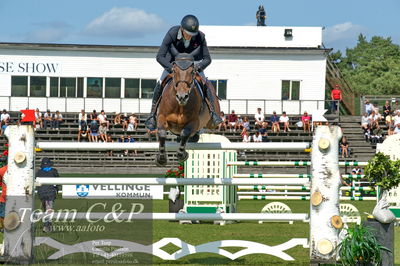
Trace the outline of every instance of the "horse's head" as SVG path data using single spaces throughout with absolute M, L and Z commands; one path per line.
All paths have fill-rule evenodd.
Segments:
M 191 91 L 194 86 L 195 71 L 194 66 L 194 59 L 192 55 L 184 53 L 179 54 L 175 57 L 175 61 L 173 64 L 173 86 L 175 90 L 176 94 L 176 98 L 179 104 L 179 105 L 183 106 L 187 104 Z

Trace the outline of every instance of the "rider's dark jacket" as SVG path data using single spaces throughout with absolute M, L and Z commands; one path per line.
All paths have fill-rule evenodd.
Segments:
M 199 31 L 199 34 L 192 37 L 188 46 L 189 47 L 185 47 L 184 42 L 184 38 L 179 26 L 174 26 L 167 32 L 159 49 L 156 59 L 167 71 L 171 72 L 172 67 L 172 63 L 175 59 L 173 53 L 171 53 L 171 48 L 172 50 L 174 46 L 179 53 L 192 53 L 194 57 L 195 61 L 200 61 L 197 66 L 198 66 L 198 71 L 202 71 L 211 63 L 211 59 L 209 51 L 207 45 L 204 32 Z

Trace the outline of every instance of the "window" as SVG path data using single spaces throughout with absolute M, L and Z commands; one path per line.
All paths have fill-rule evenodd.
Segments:
M 23 97 L 28 95 L 28 77 L 26 76 L 12 76 L 11 79 L 11 96 Z
M 120 98 L 121 96 L 121 79 L 119 78 L 106 78 L 105 81 L 105 98 Z
M 300 90 L 300 81 L 282 80 L 282 100 L 299 100 Z
M 81 78 L 77 78 L 77 97 L 78 97 L 82 98 L 83 96 L 84 79 L 85 78 L 80 77 Z
M 60 96 L 58 97 L 76 97 L 75 93 L 76 89 L 76 78 L 60 78 Z
M 102 78 L 87 78 L 87 97 L 90 98 L 102 98 L 102 94 L 103 80 Z
M 50 97 L 58 97 L 59 93 L 58 95 L 59 79 L 58 77 L 50 77 Z
M 156 80 L 154 79 L 142 79 L 141 82 L 141 98 L 150 99 L 153 97 L 153 92 L 156 84 Z
M 222 99 L 226 99 L 227 95 L 227 80 L 210 80 L 210 81 L 215 89 L 219 98 Z
M 30 79 L 30 96 L 33 97 L 46 97 L 46 77 L 39 76 L 35 77 L 36 76 L 31 76 Z
M 125 79 L 125 98 L 139 98 L 139 86 L 140 84 L 139 79 Z

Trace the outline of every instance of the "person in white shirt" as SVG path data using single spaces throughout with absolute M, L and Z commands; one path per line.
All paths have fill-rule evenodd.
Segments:
M 246 143 L 252 142 L 251 141 L 251 139 L 250 134 L 251 133 L 247 132 L 243 135 L 243 140 L 242 141 Z
M 369 123 L 369 118 L 367 113 L 364 113 L 364 114 L 361 119 L 361 126 L 365 131 L 368 127 Z
M 261 108 L 257 108 L 257 112 L 254 116 L 255 120 L 255 127 L 258 128 L 262 127 L 262 125 L 263 125 L 265 121 L 265 117 L 263 113 L 261 112 Z
M 287 116 L 285 110 L 282 114 L 282 116 L 280 116 L 279 121 L 279 122 L 283 124 L 284 130 L 284 132 L 291 131 L 289 127 L 289 117 Z
M 368 101 L 370 100 L 366 100 L 365 103 L 365 108 L 366 114 L 367 112 L 369 116 L 372 112 L 374 108 L 373 104 Z
M 78 117 L 79 123 L 79 131 L 82 127 L 83 124 L 83 127 L 87 127 L 87 116 L 85 112 L 86 111 L 82 109 L 80 113 L 79 114 L 79 119 Z
M 37 107 L 35 111 L 35 117 L 34 126 L 35 130 L 37 128 L 41 128 L 43 127 L 42 120 L 42 115 Z
M 63 117 L 61 113 L 57 110 L 53 117 L 53 129 L 55 130 L 59 130 L 60 125 L 63 120 Z
M 110 124 L 104 111 L 105 110 L 101 110 L 101 112 L 98 116 L 99 123 L 100 125 L 105 123 L 108 131 L 109 127 L 109 123 Z
M 396 126 L 398 124 L 400 124 L 400 111 L 398 111 L 396 115 L 395 117 L 394 115 L 393 121 L 393 125 Z
M 400 123 L 398 124 L 397 125 L 394 130 L 394 134 L 399 134 L 400 132 Z
M 3 111 L 0 117 L 1 121 L 2 124 L 6 122 L 9 122 L 10 118 L 10 116 L 7 112 L 6 109 L 3 109 Z
M 253 136 L 253 141 L 256 142 L 262 142 L 262 135 L 257 131 Z
M 372 123 L 377 121 L 378 119 L 377 114 L 376 116 L 375 111 L 372 111 L 368 118 L 369 120 L 369 124 L 373 124 Z
M 48 108 L 46 113 L 44 113 L 44 129 L 47 129 L 48 125 L 49 127 L 52 126 L 53 117 L 49 109 Z

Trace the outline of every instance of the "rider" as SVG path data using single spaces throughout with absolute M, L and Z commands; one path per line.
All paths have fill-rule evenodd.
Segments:
M 155 130 L 156 126 L 156 109 L 158 100 L 162 94 L 162 89 L 160 84 L 167 75 L 172 72 L 172 63 L 175 59 L 170 49 L 175 49 L 180 53 L 192 53 L 195 60 L 195 69 L 205 80 L 205 76 L 203 71 L 211 62 L 211 57 L 206 42 L 205 36 L 203 32 L 199 31 L 199 20 L 193 15 L 186 15 L 182 20 L 180 25 L 174 26 L 167 32 L 159 49 L 156 59 L 164 68 L 164 70 L 159 81 L 158 81 L 154 90 L 151 113 L 145 123 L 147 128 L 150 130 Z M 214 96 L 209 86 L 206 86 L 207 91 L 206 96 L 210 103 L 209 107 L 213 124 L 213 127 L 217 127 L 222 121 L 218 114 L 215 113 L 214 108 Z

